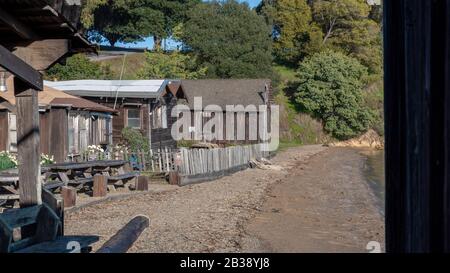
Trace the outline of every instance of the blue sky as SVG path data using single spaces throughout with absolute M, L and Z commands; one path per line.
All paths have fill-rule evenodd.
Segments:
M 149 37 L 145 41 L 136 43 L 128 43 L 126 44 L 122 43 L 118 43 L 115 45 L 121 47 L 138 48 L 153 48 L 153 38 Z M 236 0 L 239 2 L 244 2 L 248 3 L 251 8 L 255 7 L 262 1 L 260 0 Z M 169 40 L 165 43 L 167 43 L 167 48 L 176 48 L 177 44 L 177 43 L 171 40 Z

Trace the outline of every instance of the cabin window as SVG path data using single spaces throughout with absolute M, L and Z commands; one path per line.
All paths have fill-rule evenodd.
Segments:
M 128 109 L 127 112 L 128 113 L 127 122 L 128 127 L 140 129 L 141 128 L 141 124 L 140 109 Z

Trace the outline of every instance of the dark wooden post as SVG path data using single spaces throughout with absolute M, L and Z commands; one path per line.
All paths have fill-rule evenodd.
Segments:
M 42 203 L 41 194 L 42 189 L 41 184 L 40 155 L 39 113 L 37 90 L 32 89 L 21 81 L 15 78 L 14 85 L 16 99 L 17 119 L 17 134 L 18 156 L 20 163 L 19 169 L 20 193 L 20 203 L 21 207 L 26 207 Z
M 391 252 L 450 252 L 450 100 L 450 23 L 450 1 L 396 0 L 384 2 L 385 93 L 386 181 L 386 251 Z
M 97 175 L 94 176 L 93 187 L 93 197 L 103 197 L 107 195 L 107 177 L 102 175 L 97 174 Z
M 67 208 L 72 207 L 76 205 L 76 193 L 77 195 L 76 189 L 67 186 L 63 186 L 62 188 L 61 186 L 61 193 L 63 200 L 63 204 L 64 208 Z
M 135 187 L 137 191 L 148 191 L 149 178 L 146 176 L 137 176 L 139 177 L 136 180 L 135 179 L 136 183 Z

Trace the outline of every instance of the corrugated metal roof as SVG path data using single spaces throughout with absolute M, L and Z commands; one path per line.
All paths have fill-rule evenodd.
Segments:
M 129 97 L 127 98 L 157 98 L 167 85 L 169 81 L 165 80 L 121 80 L 123 81 L 115 80 L 76 80 L 72 81 L 58 81 L 54 82 L 50 81 L 44 81 L 45 85 L 52 87 L 70 94 L 79 96 L 102 97 L 115 97 L 116 93 L 119 98 Z

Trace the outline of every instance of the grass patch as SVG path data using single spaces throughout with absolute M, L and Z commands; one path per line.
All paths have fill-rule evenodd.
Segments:
M 278 73 L 279 76 L 281 81 L 285 83 L 288 82 L 296 81 L 297 79 L 297 77 L 295 69 L 281 65 L 274 65 L 273 68 L 276 73 Z
M 136 74 L 138 70 L 142 68 L 145 63 L 146 59 L 144 53 L 133 53 L 126 56 L 124 69 L 123 80 L 133 80 L 137 79 Z M 119 79 L 122 67 L 123 61 L 123 55 L 118 57 L 104 60 L 98 62 L 109 66 L 112 74 L 115 79 Z

